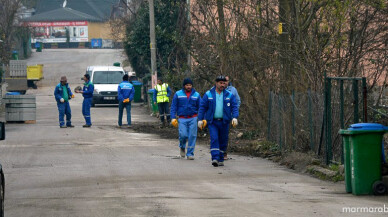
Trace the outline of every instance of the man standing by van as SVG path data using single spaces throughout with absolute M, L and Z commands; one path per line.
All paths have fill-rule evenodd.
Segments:
M 69 100 L 74 97 L 68 85 L 66 76 L 62 76 L 60 80 L 60 82 L 56 87 L 54 93 L 55 98 L 57 102 L 57 105 L 59 113 L 59 124 L 60 128 L 74 127 L 71 123 L 71 111 L 69 103 Z M 66 126 L 65 124 L 64 117 L 66 114 Z
M 118 93 L 119 109 L 118 126 L 121 127 L 122 125 L 122 119 L 124 107 L 126 108 L 127 114 L 127 123 L 129 128 L 131 125 L 131 101 L 133 100 L 135 91 L 134 87 L 129 81 L 129 77 L 126 73 L 123 77 L 123 81 L 118 85 Z
M 84 127 L 91 127 L 92 123 L 91 122 L 90 109 L 91 107 L 93 94 L 94 90 L 94 86 L 92 82 L 90 80 L 90 76 L 89 74 L 85 74 L 83 78 L 84 82 L 84 86 L 82 91 L 77 90 L 76 92 L 78 93 L 82 93 L 82 94 L 84 98 L 82 106 L 82 112 L 86 122 L 86 124 L 82 126 Z
M 167 83 L 163 83 L 162 79 L 158 77 L 157 84 L 155 87 L 155 90 L 153 95 L 153 99 L 154 103 L 157 103 L 159 109 L 159 113 L 162 127 L 164 126 L 164 115 L 166 115 L 167 123 L 170 123 L 169 104 L 169 98 L 171 94 L 171 90 L 168 85 Z

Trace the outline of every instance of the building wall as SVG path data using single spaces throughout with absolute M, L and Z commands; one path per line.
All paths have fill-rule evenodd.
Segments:
M 88 22 L 88 41 L 91 41 L 91 39 L 96 38 L 108 39 L 112 39 L 111 33 L 111 29 L 109 23 L 105 22 L 107 23 Z

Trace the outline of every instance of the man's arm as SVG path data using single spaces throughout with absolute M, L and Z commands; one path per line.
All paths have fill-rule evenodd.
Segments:
M 207 111 L 208 107 L 208 98 L 207 94 L 204 94 L 203 98 L 201 99 L 198 113 L 198 120 L 203 120 L 204 118 L 205 112 Z
M 153 94 L 153 102 L 156 103 L 157 101 L 156 97 L 157 93 L 157 91 L 158 90 L 154 89 Z
M 120 102 L 124 100 L 121 92 L 121 87 L 119 83 L 118 87 L 117 92 L 118 90 L 118 101 Z
M 171 104 L 170 111 L 170 115 L 171 119 L 176 119 L 177 106 L 178 98 L 176 93 L 175 93 Z
M 134 87 L 133 85 L 130 93 L 129 100 L 132 101 L 134 99 L 135 91 Z
M 56 100 L 58 100 L 59 101 L 62 97 L 59 92 L 59 89 L 57 85 L 54 91 L 54 93 Z

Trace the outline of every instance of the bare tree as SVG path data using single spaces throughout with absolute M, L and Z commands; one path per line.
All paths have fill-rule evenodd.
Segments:
M 4 62 L 8 62 L 9 59 L 11 54 L 10 51 L 13 45 L 15 39 L 14 35 L 15 33 L 16 27 L 15 23 L 17 18 L 16 15 L 19 8 L 21 4 L 21 0 L 0 0 L 0 39 L 4 42 L 0 43 L 0 61 Z

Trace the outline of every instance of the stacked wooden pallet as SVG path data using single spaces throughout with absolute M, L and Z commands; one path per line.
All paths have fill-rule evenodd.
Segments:
M 20 121 L 24 121 L 35 122 L 36 120 L 36 99 L 34 95 L 6 95 L 3 99 L 5 104 L 5 108 L 6 112 L 5 117 L 7 122 Z

